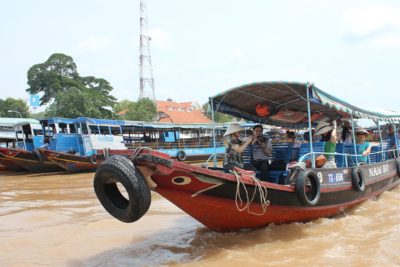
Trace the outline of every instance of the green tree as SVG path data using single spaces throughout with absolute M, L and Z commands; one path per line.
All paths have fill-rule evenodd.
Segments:
M 218 112 L 214 112 L 214 118 L 215 122 L 219 123 L 223 123 L 235 121 L 235 117 L 225 114 Z M 208 117 L 211 121 L 212 120 L 212 116 L 210 104 L 208 102 L 203 105 L 203 109 L 206 113 L 207 119 Z
M 91 117 L 96 118 L 107 118 L 111 119 L 113 115 L 112 111 L 101 106 L 101 99 L 96 91 L 86 90 L 81 90 L 77 88 L 71 88 L 65 92 L 59 92 L 55 98 L 53 104 L 48 107 L 45 112 L 46 116 L 58 116 L 72 118 L 83 116 Z
M 135 104 L 135 102 L 128 100 L 123 100 L 119 102 L 114 106 L 114 112 L 116 113 L 116 117 L 123 120 L 126 119 L 126 115 L 129 110 L 130 110 L 133 112 L 134 112 Z
M 33 65 L 28 71 L 28 82 L 29 87 L 26 91 L 31 94 L 44 93 L 40 100 L 42 105 L 49 103 L 54 98 L 58 92 L 66 91 L 73 87 L 81 88 L 82 84 L 79 80 L 79 75 L 77 71 L 77 67 L 72 58 L 73 57 L 58 53 L 52 55 L 43 63 Z
M 41 101 L 41 105 L 50 103 L 50 105 L 46 110 L 46 116 L 56 116 L 71 117 L 84 116 L 100 118 L 113 118 L 111 110 L 114 106 L 116 102 L 116 98 L 110 94 L 113 89 L 109 82 L 102 78 L 97 78 L 92 76 L 82 77 L 78 73 L 76 65 L 71 57 L 63 54 L 56 53 L 52 55 L 43 63 L 37 64 L 31 67 L 28 72 L 28 83 L 29 87 L 26 91 L 31 94 L 35 94 L 42 93 Z
M 156 119 L 157 115 L 156 106 L 154 102 L 148 98 L 144 98 L 139 100 L 133 105 L 133 108 L 129 108 L 125 116 L 127 120 L 148 121 L 148 122 L 153 121 Z
M 4 100 L 0 99 L 0 117 L 12 117 L 19 118 L 21 114 L 22 119 L 23 118 L 27 118 L 31 117 L 31 115 L 29 111 L 29 108 L 24 100 L 20 99 L 17 99 L 8 97 Z M 9 111 L 14 111 L 12 112 L 7 112 Z

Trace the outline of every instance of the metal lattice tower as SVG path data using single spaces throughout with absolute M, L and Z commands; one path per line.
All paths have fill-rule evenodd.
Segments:
M 155 94 L 153 72 L 151 59 L 150 48 L 150 44 L 151 38 L 148 33 L 148 23 L 147 10 L 145 0 L 140 0 L 140 52 L 139 61 L 140 83 L 140 94 L 139 99 L 148 98 L 155 101 Z

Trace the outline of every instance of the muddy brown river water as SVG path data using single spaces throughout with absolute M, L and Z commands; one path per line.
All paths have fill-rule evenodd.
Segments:
M 400 187 L 384 193 L 377 199 L 367 201 L 345 214 L 335 218 L 319 220 L 303 224 L 273 225 L 259 230 L 235 233 L 216 233 L 206 228 L 157 194 L 153 193 L 150 210 L 144 217 L 135 223 L 125 224 L 111 217 L 102 207 L 95 196 L 92 185 L 93 173 L 79 174 L 57 173 L 46 174 L 0 173 L 0 266 L 230 266 L 400 266 Z

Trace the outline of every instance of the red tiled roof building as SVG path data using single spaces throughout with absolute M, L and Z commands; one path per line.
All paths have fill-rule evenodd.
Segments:
M 158 122 L 181 123 L 211 123 L 211 121 L 204 115 L 201 107 L 198 103 L 194 102 L 185 102 L 179 103 L 171 101 L 162 101 L 156 100 L 155 103 L 157 107 L 157 111 L 159 119 Z

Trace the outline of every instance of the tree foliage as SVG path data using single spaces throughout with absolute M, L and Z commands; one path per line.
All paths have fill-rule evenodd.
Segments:
M 235 121 L 235 117 L 225 114 L 218 112 L 214 112 L 214 121 L 219 123 L 223 123 Z M 210 104 L 209 103 L 205 103 L 203 106 L 203 110 L 207 111 L 206 112 L 206 116 L 211 120 L 212 120 L 212 116 Z
M 128 100 L 124 100 L 116 104 L 115 108 L 115 112 L 120 114 L 119 117 L 120 119 L 140 121 L 154 121 L 157 116 L 156 106 L 153 101 L 148 98 L 144 98 L 137 101 L 138 102 L 133 102 Z
M 44 63 L 37 64 L 31 67 L 28 72 L 28 83 L 29 87 L 26 91 L 31 94 L 35 94 L 42 93 L 41 101 L 41 105 L 50 104 L 46 111 L 46 116 L 54 116 L 73 117 L 84 116 L 100 118 L 112 118 L 112 114 L 111 110 L 114 106 L 116 102 L 116 98 L 110 94 L 113 89 L 109 82 L 102 78 L 97 78 L 92 76 L 82 77 L 78 73 L 76 65 L 71 57 L 63 54 L 55 53 L 48 58 Z
M 123 100 L 119 102 L 114 106 L 114 111 L 117 115 L 118 118 L 123 120 L 127 120 L 126 115 L 129 110 L 134 110 L 135 102 L 128 100 Z
M 26 103 L 23 99 L 17 99 L 8 97 L 4 100 L 0 99 L 0 117 L 13 117 L 18 118 L 21 116 L 18 114 L 21 114 L 22 118 L 27 118 L 31 117 L 31 115 L 29 111 L 29 108 Z M 8 112 L 9 110 L 15 112 Z

